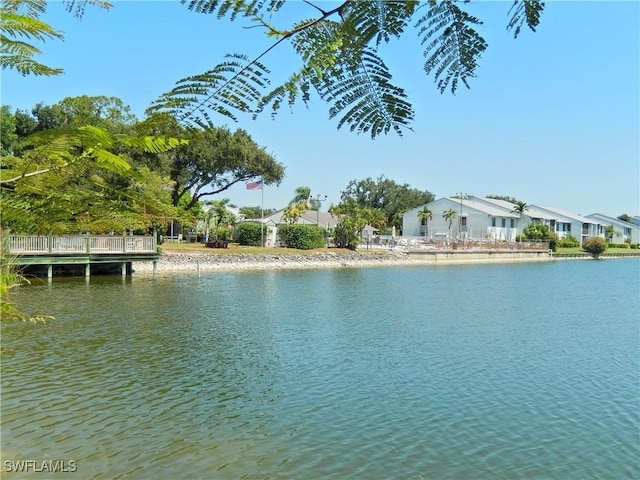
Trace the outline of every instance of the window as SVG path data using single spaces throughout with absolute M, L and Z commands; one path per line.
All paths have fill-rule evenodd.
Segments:
M 510 222 L 510 228 L 514 228 L 515 226 L 515 219 L 511 219 Z
M 506 227 L 506 220 L 507 219 L 503 218 L 501 220 L 501 225 L 503 228 Z
M 492 227 L 495 227 L 496 225 L 496 221 L 495 217 L 492 217 Z
M 461 219 L 461 225 L 463 226 L 467 226 L 467 218 L 466 216 L 462 216 Z

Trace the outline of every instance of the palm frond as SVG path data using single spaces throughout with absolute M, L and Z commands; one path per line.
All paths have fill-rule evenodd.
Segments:
M 537 0 L 515 0 L 509 11 L 512 15 L 510 20 L 507 26 L 507 30 L 513 30 L 514 38 L 517 38 L 521 30 L 521 28 L 525 22 L 530 29 L 535 32 L 545 5 L 543 1 Z
M 470 25 L 482 25 L 481 21 L 460 9 L 452 0 L 447 0 L 441 3 L 430 6 L 426 14 L 419 19 L 416 25 L 422 44 L 427 44 L 423 55 L 427 58 L 424 68 L 428 75 L 434 72 L 438 90 L 442 93 L 449 87 L 454 95 L 460 80 L 469 88 L 468 79 L 476 76 L 475 72 L 478 65 L 478 61 L 487 46 L 485 41 Z

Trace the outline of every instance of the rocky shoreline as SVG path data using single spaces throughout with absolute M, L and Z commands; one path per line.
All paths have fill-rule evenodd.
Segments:
M 163 253 L 157 263 L 157 272 L 188 272 L 228 270 L 300 269 L 315 268 L 359 267 L 380 266 L 415 265 L 417 262 L 408 258 L 404 253 L 389 251 L 361 252 L 341 251 L 336 253 L 330 252 L 321 252 L 306 254 L 225 254 L 190 252 L 167 252 Z M 133 262 L 133 268 L 135 273 L 153 272 L 152 262 Z

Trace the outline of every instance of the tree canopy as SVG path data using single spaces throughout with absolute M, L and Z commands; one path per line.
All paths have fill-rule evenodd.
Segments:
M 75 129 L 55 129 L 42 131 L 19 140 L 24 147 L 20 156 L 5 156 L 1 158 L 0 181 L 0 206 L 2 210 L 2 225 L 18 232 L 31 233 L 75 233 L 88 230 L 99 233 L 128 229 L 145 230 L 165 218 L 173 218 L 179 215 L 170 205 L 170 181 L 144 168 L 134 168 L 127 159 L 114 153 L 121 147 L 139 149 L 156 154 L 173 148 L 181 142 L 174 138 L 114 135 L 99 127 L 85 126 Z
M 232 131 L 225 127 L 208 127 L 203 129 L 181 129 L 180 137 L 188 139 L 188 144 L 182 145 L 165 155 L 168 165 L 170 178 L 175 182 L 172 197 L 174 206 L 177 206 L 185 195 L 190 195 L 190 199 L 185 206 L 187 210 L 200 200 L 223 192 L 236 184 L 252 180 L 261 177 L 265 185 L 279 184 L 284 177 L 285 167 L 263 148 L 256 144 L 245 130 L 239 129 Z
M 337 224 L 333 232 L 334 243 L 337 247 L 355 250 L 360 242 L 361 238 L 360 236 L 362 231 L 367 224 L 380 228 L 382 227 L 385 221 L 380 211 L 375 209 L 365 207 L 352 201 L 346 201 L 338 205 L 330 206 L 329 213 L 337 219 Z
M 383 212 L 387 227 L 395 226 L 398 230 L 402 228 L 402 213 L 432 201 L 436 198 L 431 192 L 418 190 L 406 184 L 399 184 L 392 180 L 388 179 L 383 175 L 374 180 L 369 177 L 363 180 L 351 180 L 341 195 L 341 202 L 345 203 L 352 202 L 362 207 Z
M 490 199 L 494 199 L 506 201 L 510 203 L 517 204 L 521 202 L 515 198 L 511 196 L 503 195 L 487 195 L 486 198 Z
M 263 148 L 257 145 L 246 131 L 215 127 L 203 129 L 185 128 L 166 115 L 156 115 L 139 122 L 119 98 L 82 96 L 64 99 L 53 105 L 38 104 L 29 112 L 18 111 L 13 116 L 9 108 L 3 108 L 3 141 L 3 151 L 15 153 L 2 159 L 2 177 L 0 181 L 7 191 L 3 195 L 4 205 L 9 209 L 18 195 L 28 208 L 13 208 L 14 215 L 4 215 L 3 221 L 9 221 L 13 229 L 25 229 L 34 222 L 36 212 L 40 212 L 39 229 L 72 231 L 74 223 L 68 219 L 97 218 L 100 205 L 112 213 L 118 202 L 109 205 L 99 202 L 100 198 L 119 199 L 123 208 L 118 221 L 103 222 L 107 231 L 141 227 L 144 218 L 184 219 L 195 214 L 195 208 L 201 200 L 224 191 L 235 184 L 261 177 L 266 184 L 278 184 L 284 176 L 284 166 Z M 47 181 L 57 186 L 57 190 L 48 194 L 49 200 L 61 194 L 73 202 L 49 201 L 50 207 L 65 205 L 66 212 L 46 217 L 46 201 L 37 208 L 38 194 L 34 188 L 44 194 Z M 140 195 L 155 192 L 155 200 L 138 198 L 134 193 L 139 190 Z M 29 177 L 54 172 L 42 179 L 26 181 Z M 97 225 L 85 222 L 82 227 L 96 232 Z M 130 214 L 136 207 L 144 217 L 135 219 Z M 23 221 L 19 221 L 20 210 L 25 214 Z M 62 224 L 54 229 L 54 219 Z
M 272 43 L 257 57 L 249 58 L 242 52 L 229 53 L 225 59 L 207 71 L 179 80 L 173 89 L 153 103 L 151 110 L 171 111 L 182 123 L 204 126 L 211 125 L 210 113 L 217 113 L 235 120 L 239 114 L 249 114 L 255 117 L 269 108 L 274 116 L 283 105 L 292 106 L 299 102 L 308 103 L 314 94 L 329 105 L 329 117 L 338 121 L 338 128 L 346 126 L 353 132 L 370 134 L 372 138 L 393 131 L 401 135 L 404 129 L 410 128 L 415 113 L 405 89 L 395 83 L 391 72 L 384 60 L 380 46 L 410 35 L 422 46 L 425 59 L 423 67 L 427 76 L 433 76 L 437 89 L 442 93 L 448 90 L 454 93 L 461 84 L 470 89 L 470 80 L 476 76 L 480 59 L 488 46 L 482 35 L 483 22 L 462 8 L 467 2 L 452 0 L 435 1 L 399 0 L 362 1 L 348 0 L 332 3 L 333 9 L 321 2 L 297 2 L 299 17 L 284 28 L 276 26 L 286 7 L 296 3 L 282 0 L 180 0 L 192 11 L 232 20 L 241 19 L 265 30 Z M 535 32 L 544 8 L 544 2 L 537 0 L 514 0 L 508 8 L 507 30 L 517 37 L 525 25 Z M 271 84 L 269 67 L 264 63 L 267 52 L 288 43 L 299 57 L 299 63 L 283 83 Z

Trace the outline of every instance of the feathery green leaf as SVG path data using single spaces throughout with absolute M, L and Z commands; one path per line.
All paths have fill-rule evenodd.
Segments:
M 512 16 L 507 26 L 507 30 L 513 30 L 514 38 L 517 38 L 521 30 L 522 25 L 526 22 L 527 26 L 533 31 L 535 32 L 545 5 L 543 1 L 537 0 L 514 0 L 509 12 Z
M 468 79 L 476 76 L 475 72 L 478 65 L 478 61 L 487 46 L 485 40 L 469 25 L 482 25 L 481 21 L 460 9 L 452 0 L 446 0 L 441 3 L 431 6 L 426 13 L 418 21 L 416 26 L 423 45 L 427 43 L 424 55 L 427 59 L 424 66 L 426 73 L 430 74 L 434 71 L 438 89 L 442 93 L 449 87 L 454 95 L 460 80 L 469 88 Z
M 358 43 L 363 46 L 368 45 L 373 48 L 371 44 L 374 39 L 376 48 L 383 41 L 388 43 L 392 36 L 398 38 L 400 37 L 419 4 L 418 0 L 372 0 L 366 1 L 352 2 L 346 5 L 341 14 L 346 28 L 351 28 L 357 33 Z

